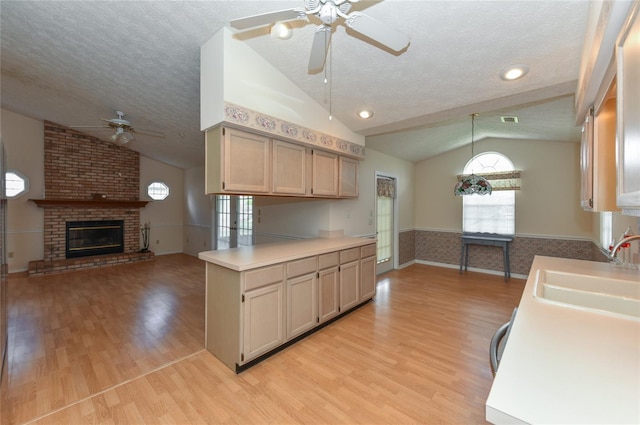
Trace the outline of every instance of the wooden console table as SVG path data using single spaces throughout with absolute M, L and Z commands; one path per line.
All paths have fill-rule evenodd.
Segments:
M 465 271 L 467 271 L 469 251 L 469 245 L 473 244 L 478 245 L 500 246 L 503 250 L 504 272 L 504 277 L 506 282 L 510 277 L 510 267 L 509 244 L 513 239 L 513 235 L 503 235 L 492 233 L 463 233 L 461 239 L 460 273 L 462 274 L 463 266 Z

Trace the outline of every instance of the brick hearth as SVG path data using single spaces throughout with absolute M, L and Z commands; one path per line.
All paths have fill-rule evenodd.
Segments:
M 139 154 L 129 149 L 45 120 L 44 152 L 45 156 L 45 199 L 66 200 L 88 200 L 95 199 L 98 193 L 100 199 L 105 199 L 104 204 L 83 206 L 65 205 L 44 205 L 44 260 L 29 262 L 29 274 L 43 274 L 152 259 L 153 253 L 140 253 L 140 208 L 108 204 L 114 201 L 139 201 Z M 124 220 L 124 253 L 69 259 L 65 259 L 65 222 L 85 220 Z

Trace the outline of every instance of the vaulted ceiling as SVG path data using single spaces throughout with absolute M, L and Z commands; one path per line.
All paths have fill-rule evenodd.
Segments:
M 578 142 L 580 135 L 574 112 L 573 99 L 579 73 L 589 2 L 571 1 L 415 1 L 389 0 L 355 2 L 352 7 L 407 34 L 412 42 L 404 52 L 396 53 L 339 24 L 334 31 L 326 72 L 308 73 L 307 64 L 317 20 L 292 22 L 293 36 L 286 41 L 270 36 L 268 26 L 237 35 L 327 110 L 352 130 L 367 136 L 366 147 L 416 162 L 470 143 L 470 113 L 481 114 L 476 122 L 476 140 L 489 137 Z M 199 124 L 200 46 L 232 19 L 282 9 L 304 6 L 302 0 L 283 1 L 14 1 L 0 3 L 1 83 L 2 107 L 23 115 L 68 126 L 102 125 L 101 118 L 116 118 L 115 110 L 122 110 L 135 128 L 163 132 L 162 138 L 139 134 L 130 147 L 149 157 L 181 167 L 197 166 L 203 162 L 203 138 Z M 531 69 L 523 79 L 504 82 L 499 73 L 512 64 L 525 64 Z M 374 111 L 374 117 L 365 121 L 355 115 L 363 106 Z M 85 132 L 107 139 L 110 133 L 101 129 L 89 129 Z M 500 116 L 518 116 L 518 124 L 500 122 Z M 324 84 L 325 75 L 332 84 Z

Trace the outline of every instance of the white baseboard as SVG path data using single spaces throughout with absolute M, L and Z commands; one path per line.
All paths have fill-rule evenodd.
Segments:
M 428 265 L 447 268 L 460 270 L 460 266 L 458 265 L 428 261 L 419 260 L 415 260 L 415 263 L 419 264 Z M 468 267 L 466 271 L 471 271 L 476 272 L 493 275 L 500 276 L 504 276 L 504 272 L 502 271 L 491 270 L 472 267 Z M 511 277 L 523 279 L 527 279 L 529 277 L 526 275 L 511 273 Z

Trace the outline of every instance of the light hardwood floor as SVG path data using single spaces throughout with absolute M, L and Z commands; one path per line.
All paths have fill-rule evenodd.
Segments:
M 378 279 L 378 293 L 374 301 L 237 376 L 204 349 L 204 264 L 195 258 L 180 254 L 156 257 L 156 261 L 38 278 L 9 277 L 9 387 L 3 402 L 3 418 L 10 424 L 81 424 L 356 423 L 377 424 L 388 423 L 463 424 L 484 423 L 484 405 L 492 380 L 488 362 L 488 345 L 493 332 L 509 318 L 522 293 L 525 281 L 469 272 L 461 277 L 457 270 L 419 265 L 387 273 Z

